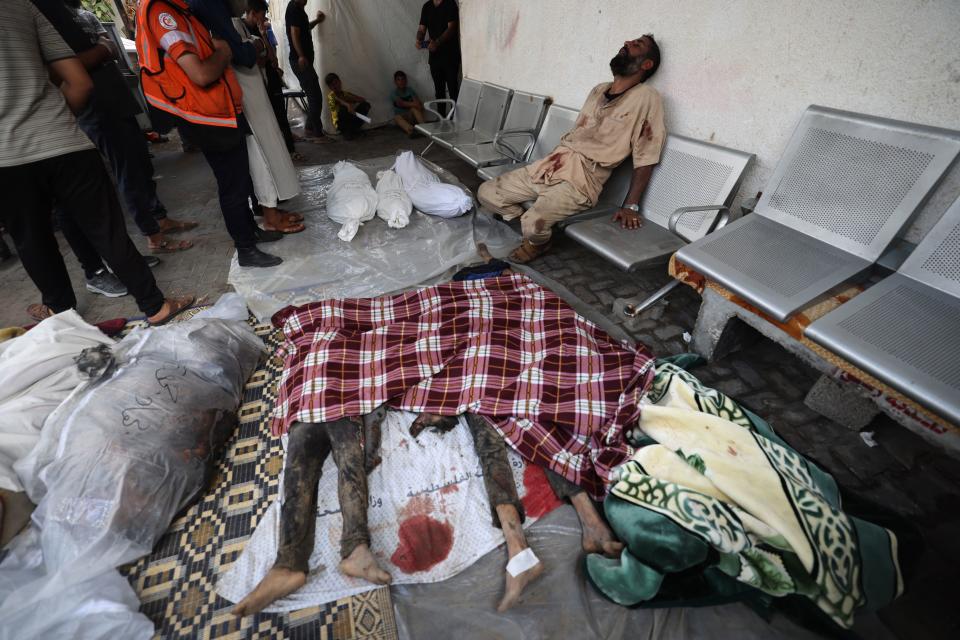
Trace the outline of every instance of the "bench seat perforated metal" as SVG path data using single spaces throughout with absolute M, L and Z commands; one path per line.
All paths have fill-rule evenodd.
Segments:
M 679 250 L 676 258 L 781 321 L 841 285 L 867 272 L 913 215 L 955 159 L 960 148 L 959 132 L 813 106 L 805 111 L 753 213 Z
M 502 129 L 496 133 L 491 142 L 456 144 L 453 149 L 455 154 L 473 166 L 478 167 L 524 160 L 535 142 L 548 97 L 515 90 L 512 95 Z
M 524 162 L 490 166 L 480 168 L 477 173 L 478 177 L 485 180 L 489 180 L 534 161 L 544 158 L 555 149 L 563 135 L 572 129 L 579 114 L 577 110 L 555 104 L 550 106 L 545 117 L 536 140 L 527 158 Z
M 721 221 L 724 225 L 728 217 L 726 210 L 731 204 L 753 155 L 748 153 L 677 135 L 668 135 L 659 164 L 655 167 L 640 204 L 645 223 L 639 230 L 625 230 L 610 219 L 628 192 L 633 167 L 628 159 L 619 169 L 622 184 L 611 189 L 608 198 L 614 200 L 592 219 L 578 222 L 574 216 L 565 227 L 566 234 L 589 249 L 626 271 L 663 261 L 687 243 L 705 236 Z M 688 208 L 675 221 L 676 233 L 669 230 L 670 218 L 681 208 Z
M 473 127 L 481 90 L 481 82 L 469 79 L 464 79 L 461 83 L 455 109 L 445 117 L 433 109 L 433 105 L 444 103 L 451 104 L 451 100 L 437 100 L 425 102 L 425 109 L 436 115 L 439 119 L 438 121 L 419 124 L 415 125 L 415 130 L 423 135 L 432 138 L 437 134 L 468 130 Z
M 440 132 L 433 135 L 432 140 L 448 150 L 459 144 L 477 144 L 491 142 L 501 127 L 513 90 L 487 83 L 482 83 L 474 122 L 472 128 L 450 132 Z
M 811 324 L 804 335 L 955 424 L 960 425 L 960 199 L 951 207 L 895 273 Z

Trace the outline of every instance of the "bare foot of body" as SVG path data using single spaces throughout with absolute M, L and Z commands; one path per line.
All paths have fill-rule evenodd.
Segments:
M 497 612 L 503 612 L 513 607 L 517 602 L 526 586 L 534 581 L 541 576 L 544 571 L 544 566 L 542 562 L 539 562 L 534 566 L 515 577 L 508 572 L 506 574 L 505 593 L 497 608 Z
M 411 436 L 415 438 L 426 428 L 432 428 L 439 433 L 443 434 L 453 429 L 459 422 L 457 416 L 443 416 L 427 413 L 421 413 L 411 425 L 409 431 Z
M 376 584 L 386 585 L 391 583 L 392 577 L 378 565 L 367 544 L 360 544 L 351 552 L 349 556 L 340 562 L 339 568 L 342 573 L 349 576 L 363 579 Z
M 240 617 L 258 613 L 273 602 L 286 596 L 302 587 L 306 581 L 306 573 L 278 567 L 273 567 L 250 594 L 234 607 L 233 614 Z
M 578 515 L 582 530 L 582 547 L 586 553 L 599 553 L 612 558 L 619 557 L 624 545 L 616 539 L 612 531 L 599 515 L 594 504 L 585 492 L 580 492 L 570 499 Z

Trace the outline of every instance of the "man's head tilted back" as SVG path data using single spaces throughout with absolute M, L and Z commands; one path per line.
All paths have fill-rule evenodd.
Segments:
M 644 81 L 650 78 L 658 69 L 660 62 L 660 50 L 652 34 L 647 34 L 638 38 L 626 41 L 618 53 L 610 61 L 611 72 L 616 76 L 627 77 L 640 73 L 640 80 Z

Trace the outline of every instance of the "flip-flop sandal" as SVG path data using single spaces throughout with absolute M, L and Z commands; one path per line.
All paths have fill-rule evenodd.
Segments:
M 297 223 L 287 222 L 283 227 L 279 227 L 263 222 L 262 228 L 267 231 L 274 231 L 286 234 L 295 234 L 304 231 L 306 227 L 301 223 Z
M 194 246 L 191 241 L 187 240 L 178 241 L 175 243 L 165 238 L 159 245 L 155 246 L 148 245 L 148 250 L 153 254 L 168 254 L 188 250 Z
M 191 221 L 174 221 L 171 226 L 164 227 L 161 223 L 161 233 L 178 233 L 188 231 L 198 227 L 199 223 Z
M 165 300 L 172 305 L 171 313 L 165 318 L 156 322 L 151 322 L 147 320 L 148 326 L 155 327 L 163 325 L 169 322 L 175 317 L 190 307 L 190 306 L 195 300 L 195 296 L 187 296 L 179 298 Z
M 33 319 L 40 322 L 56 314 L 55 312 L 47 306 L 41 303 L 35 303 L 28 306 L 26 310 L 27 314 Z

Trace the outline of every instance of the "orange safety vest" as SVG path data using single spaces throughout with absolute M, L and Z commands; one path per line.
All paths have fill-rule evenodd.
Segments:
M 143 0 L 137 10 L 136 45 L 139 58 L 141 86 L 146 100 L 151 106 L 197 124 L 237 128 L 237 114 L 242 111 L 242 91 L 232 69 L 228 66 L 220 79 L 204 88 L 194 83 L 178 64 L 166 64 L 165 35 L 158 40 L 150 28 L 148 21 L 151 7 L 157 2 L 163 3 L 175 18 L 177 30 L 168 32 L 181 41 L 185 39 L 195 46 L 201 60 L 210 57 L 215 51 L 209 32 L 197 18 L 192 15 L 183 0 Z

